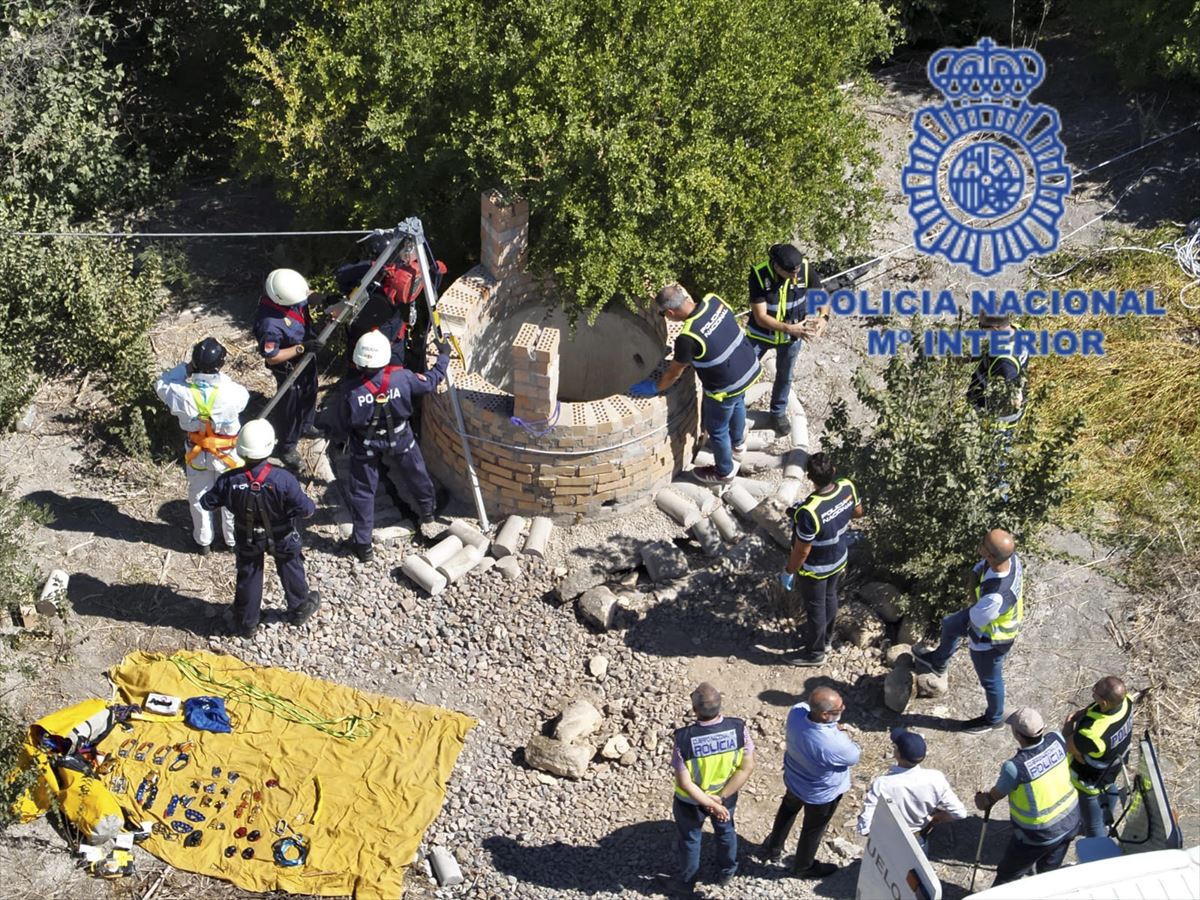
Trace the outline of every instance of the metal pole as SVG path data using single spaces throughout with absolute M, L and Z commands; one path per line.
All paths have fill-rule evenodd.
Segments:
M 973 893 L 977 874 L 979 867 L 983 846 L 992 807 L 990 805 L 985 812 L 983 822 L 981 828 L 971 880 L 968 894 Z
M 456 425 L 462 444 L 467 471 L 479 522 L 483 531 L 490 531 L 490 525 L 484 505 L 479 483 L 467 437 L 459 398 L 448 365 L 445 379 L 449 396 L 454 413 Z M 424 235 L 419 220 L 415 220 L 415 241 L 418 259 L 423 280 L 425 297 L 430 319 L 430 324 L 437 339 L 442 340 L 442 330 L 436 308 L 437 299 L 436 290 L 431 277 L 429 267 L 430 263 L 426 256 Z M 401 227 L 414 222 L 411 218 L 403 223 Z
M 351 294 L 348 300 L 348 306 L 337 316 L 328 323 L 318 336 L 320 341 L 327 341 L 337 326 L 348 318 L 352 319 L 357 315 L 368 296 L 367 288 L 382 269 L 391 259 L 408 236 L 397 228 L 388 244 Z M 275 407 L 283 395 L 290 389 L 306 366 L 314 359 L 314 354 L 305 354 L 276 392 L 272 398 L 259 414 L 259 418 L 266 418 Z

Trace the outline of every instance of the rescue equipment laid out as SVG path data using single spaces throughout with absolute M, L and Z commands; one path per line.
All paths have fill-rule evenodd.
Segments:
M 24 822 L 46 813 L 55 799 L 76 831 L 83 864 L 96 876 L 117 877 L 133 873 L 133 841 L 172 866 L 228 880 L 249 891 L 279 890 L 327 896 L 399 896 L 405 870 L 444 800 L 445 786 L 473 720 L 448 710 L 387 699 L 278 669 L 254 667 L 230 657 L 182 651 L 170 656 L 132 653 L 109 674 L 121 706 L 94 699 L 43 718 L 31 727 L 21 766 L 34 782 L 16 804 Z

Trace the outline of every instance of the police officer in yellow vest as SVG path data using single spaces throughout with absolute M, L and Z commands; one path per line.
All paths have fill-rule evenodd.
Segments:
M 978 549 L 981 560 L 973 568 L 968 581 L 968 591 L 973 605 L 942 619 L 940 646 L 932 650 L 914 649 L 913 654 L 917 669 L 944 675 L 963 638 L 968 640 L 971 659 L 987 700 L 985 714 L 961 723 L 962 730 L 971 733 L 984 733 L 1001 727 L 1004 707 L 1003 662 L 1018 635 L 1023 616 L 1023 563 L 1015 550 L 1015 543 L 1011 534 L 1001 529 L 993 529 L 986 534 Z
M 855 485 L 847 478 L 836 479 L 836 470 L 831 457 L 821 451 L 808 459 L 806 471 L 816 490 L 802 502 L 794 505 L 788 512 L 793 524 L 791 550 L 779 583 L 789 592 L 798 579 L 800 592 L 806 613 L 805 631 L 799 650 L 789 655 L 790 664 L 804 667 L 822 664 L 832 640 L 839 606 L 838 586 L 848 559 L 849 540 L 848 531 L 851 520 L 863 516 L 863 510 Z
M 705 819 L 711 819 L 718 849 L 719 885 L 727 885 L 737 872 L 737 837 L 734 818 L 738 792 L 754 769 L 754 744 L 744 720 L 721 716 L 721 695 L 713 685 L 704 682 L 690 694 L 696 722 L 674 732 L 672 764 L 675 775 L 674 817 L 678 833 L 679 872 L 676 886 L 689 893 L 693 888 L 700 865 L 701 835 Z
M 647 397 L 669 389 L 691 365 L 695 369 L 704 393 L 701 411 L 702 426 L 707 433 L 716 464 L 692 469 L 693 476 L 704 483 L 731 484 L 735 473 L 735 464 L 745 449 L 746 408 L 744 394 L 761 376 L 758 358 L 732 312 L 716 294 L 707 294 L 698 305 L 680 284 L 672 284 L 663 288 L 654 299 L 661 316 L 685 324 L 675 342 L 673 359 L 657 383 L 647 379 L 632 386 L 629 393 L 637 397 Z
M 1084 835 L 1088 837 L 1104 837 L 1106 833 L 1106 819 L 1111 819 L 1112 788 L 1131 745 L 1134 709 L 1123 680 L 1115 676 L 1105 676 L 1093 686 L 1094 703 L 1068 716 L 1063 729 L 1071 758 L 1070 769 L 1072 782 L 1078 790 Z
M 1046 732 L 1042 715 L 1032 708 L 1022 707 L 1013 712 L 1007 719 L 1020 750 L 1002 766 L 997 782 L 989 791 L 976 793 L 975 803 L 980 810 L 987 810 L 1004 795 L 1008 797 L 1012 835 L 998 868 L 993 886 L 1013 881 L 1033 871 L 1040 874 L 1060 867 L 1080 824 L 1079 806 L 1076 791 L 1071 781 L 1066 741 L 1058 731 Z
M 240 428 L 239 417 L 248 404 L 249 396 L 247 389 L 220 372 L 227 356 L 224 346 L 214 338 L 210 337 L 193 346 L 190 363 L 183 363 L 163 373 L 155 383 L 156 394 L 176 418 L 185 435 L 184 464 L 188 486 L 188 496 L 193 525 L 193 538 L 199 553 L 209 554 L 214 537 L 212 514 L 201 506 L 200 499 L 213 485 L 222 472 L 243 465 L 234 448 Z M 233 548 L 235 543 L 233 514 L 225 510 L 220 515 L 222 535 L 227 548 Z
M 1001 431 L 1011 431 L 1024 415 L 1023 385 L 1028 357 L 1028 351 L 1015 352 L 1012 342 L 1015 333 L 1009 316 L 984 314 L 979 317 L 979 328 L 989 331 L 988 348 L 978 360 L 968 389 L 967 400 L 973 408 L 994 417 Z
M 759 359 L 769 351 L 774 350 L 776 370 L 770 408 L 774 430 L 781 436 L 791 431 L 787 410 L 795 362 L 800 352 L 803 338 L 820 336 L 827 324 L 830 311 L 826 304 L 816 316 L 809 316 L 807 290 L 822 288 L 821 282 L 809 262 L 792 244 L 782 243 L 770 246 L 767 260 L 751 267 L 749 278 L 750 315 L 747 322 L 746 333 Z

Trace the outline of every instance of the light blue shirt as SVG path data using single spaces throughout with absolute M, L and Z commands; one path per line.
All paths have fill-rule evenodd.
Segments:
M 808 718 L 810 706 L 802 702 L 792 707 L 788 714 L 786 726 L 786 750 L 784 760 L 784 780 L 787 790 L 808 804 L 827 803 L 842 795 L 850 787 L 850 768 L 859 762 L 861 750 L 835 723 L 817 723 Z

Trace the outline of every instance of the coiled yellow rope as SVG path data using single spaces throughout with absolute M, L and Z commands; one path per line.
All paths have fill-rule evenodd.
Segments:
M 374 711 L 369 717 L 345 716 L 338 718 L 325 718 L 315 711 L 256 686 L 249 682 L 238 679 L 228 682 L 220 681 L 213 675 L 211 665 L 205 675 L 195 663 L 179 654 L 173 654 L 167 658 L 189 680 L 210 694 L 219 696 L 228 701 L 243 703 L 291 722 L 308 726 L 331 736 L 353 741 L 360 737 L 369 737 L 374 731 L 366 724 L 380 714 Z

